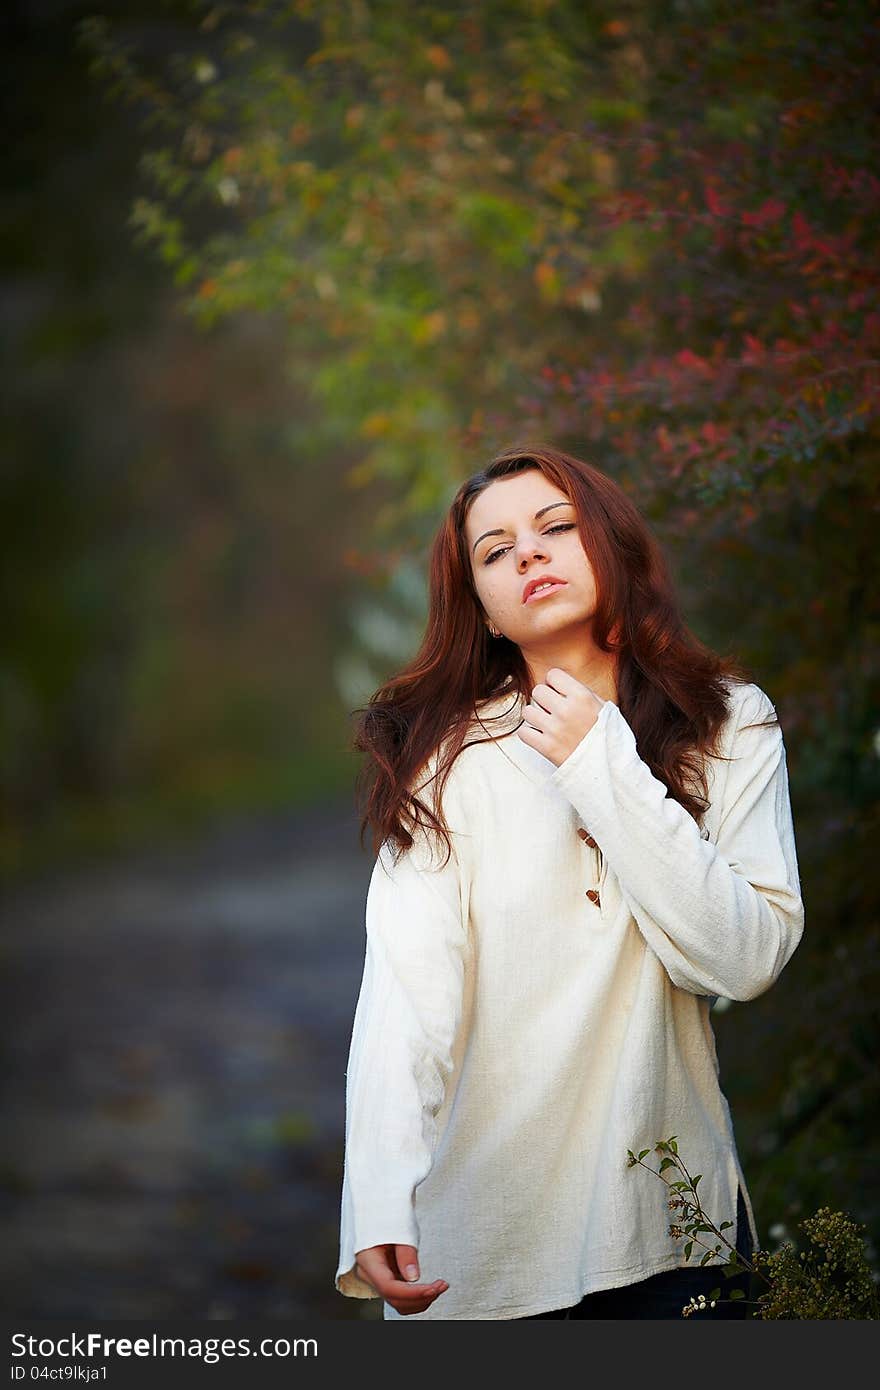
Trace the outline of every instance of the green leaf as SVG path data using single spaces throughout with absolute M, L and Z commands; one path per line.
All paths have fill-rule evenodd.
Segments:
M 685 1244 L 684 1251 L 686 1259 L 689 1259 L 691 1254 L 694 1242 L 691 1240 Z
M 637 121 L 643 110 L 636 101 L 615 94 L 593 93 L 586 99 L 584 109 L 591 120 L 601 124 L 619 128 L 627 128 Z
M 659 1172 L 662 1173 L 667 1167 L 676 1167 L 674 1159 L 667 1157 L 661 1161 Z
M 721 1223 L 718 1230 L 724 1231 L 723 1230 L 732 1226 L 733 1222 L 728 1220 Z
M 714 1288 L 707 1296 L 708 1301 L 716 1300 L 716 1301 L 720 1298 L 721 1292 L 720 1288 Z
M 510 198 L 504 198 L 490 192 L 479 191 L 461 196 L 457 210 L 459 225 L 475 244 L 495 257 L 500 263 L 516 269 L 522 269 L 527 265 L 530 237 L 534 228 L 533 216 L 529 209 Z
M 729 1296 L 732 1299 L 737 1299 L 745 1297 L 744 1291 L 739 1289 L 732 1289 Z
M 695 1193 L 699 1182 L 701 1181 L 702 1174 L 697 1174 L 694 1178 L 692 1183 L 692 1187 Z
M 700 1264 L 701 1266 L 706 1264 L 709 1259 L 712 1258 L 713 1253 L 711 1250 L 705 1252 L 701 1259 Z
M 649 1152 L 649 1149 L 646 1148 L 639 1153 L 638 1157 L 639 1161 L 645 1157 Z

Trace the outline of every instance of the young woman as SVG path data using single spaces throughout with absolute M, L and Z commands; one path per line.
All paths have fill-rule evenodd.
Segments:
M 681 619 L 663 556 L 633 501 L 600 469 L 542 445 L 505 452 L 460 487 L 432 545 L 428 628 L 417 656 L 373 697 L 362 714 L 354 744 L 367 754 L 368 810 L 377 855 L 367 897 L 364 975 L 354 1019 L 346 1086 L 346 1140 L 337 1289 L 347 1296 L 384 1299 L 384 1318 L 679 1317 L 692 1295 L 730 1285 L 717 1267 L 726 1252 L 699 1266 L 700 1247 L 687 1259 L 667 1186 L 626 1157 L 674 1135 L 707 1212 L 745 1254 L 759 1242 L 717 1063 L 709 1010 L 717 997 L 747 1001 L 770 989 L 801 939 L 804 920 L 782 735 L 771 701 L 735 662 L 701 646 Z M 744 1315 L 743 1306 L 725 1301 L 697 1317 Z

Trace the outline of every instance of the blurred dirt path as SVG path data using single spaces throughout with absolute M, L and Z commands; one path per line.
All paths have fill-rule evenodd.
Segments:
M 0 1196 L 3 1230 L 0 1295 L 7 1316 L 86 1318 L 379 1317 L 381 1302 L 345 1299 L 334 1290 L 342 1164 L 345 1069 L 364 950 L 363 915 L 372 857 L 358 845 L 358 825 L 350 802 L 323 804 L 304 814 L 231 824 L 198 842 L 48 878 L 5 891 L 0 928 L 0 995 L 4 1032 Z

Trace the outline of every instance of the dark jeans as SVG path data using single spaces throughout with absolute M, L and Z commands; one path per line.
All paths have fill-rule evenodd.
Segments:
M 629 1285 L 588 1294 L 576 1305 L 528 1316 L 520 1320 L 573 1319 L 657 1319 L 680 1318 L 684 1306 L 691 1297 L 707 1296 L 712 1289 L 721 1288 L 721 1298 L 714 1307 L 689 1315 L 699 1319 L 744 1319 L 750 1315 L 750 1308 L 744 1305 L 749 1296 L 751 1275 L 747 1272 L 734 1278 L 726 1278 L 720 1265 L 698 1265 L 702 1253 L 696 1245 L 691 1257 L 693 1264 L 659 1273 Z M 751 1243 L 746 1210 L 742 1192 L 738 1191 L 737 1214 L 738 1235 L 737 1250 L 743 1258 L 751 1261 Z M 745 1298 L 728 1301 L 733 1288 L 742 1288 Z M 704 1232 L 700 1238 L 708 1242 L 710 1237 Z

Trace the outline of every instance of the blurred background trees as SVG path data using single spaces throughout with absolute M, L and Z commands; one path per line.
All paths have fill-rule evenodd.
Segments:
M 236 809 L 298 804 L 352 785 L 346 716 L 413 647 L 425 612 L 424 550 L 459 481 L 509 442 L 547 439 L 597 462 L 633 494 L 667 549 L 690 626 L 711 646 L 736 652 L 776 703 L 785 732 L 807 916 L 806 942 L 772 995 L 717 1019 L 743 1157 L 760 1211 L 791 1222 L 826 1201 L 880 1229 L 877 1148 L 877 894 L 871 858 L 878 831 L 878 289 L 878 20 L 870 0 L 685 0 L 584 5 L 574 0 L 439 3 L 354 0 L 177 3 L 19 7 L 12 28 L 21 56 L 14 84 L 10 248 L 4 333 L 8 398 L 4 498 L 7 619 L 0 677 L 5 805 L 1 846 L 6 871 Z

